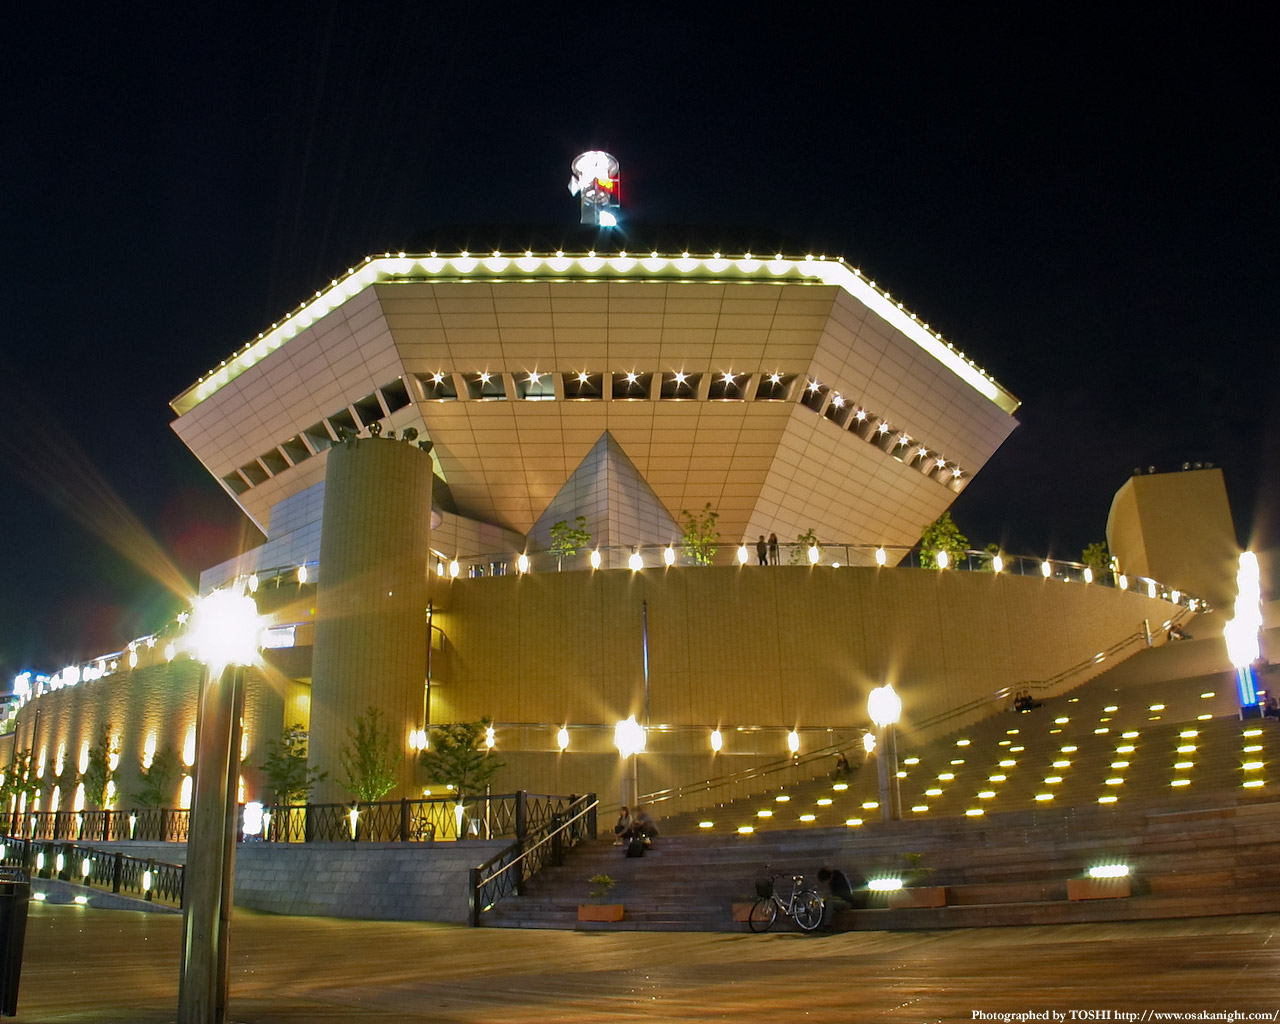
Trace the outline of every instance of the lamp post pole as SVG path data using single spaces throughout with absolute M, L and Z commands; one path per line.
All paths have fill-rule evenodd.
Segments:
M 892 684 L 887 684 L 872 690 L 868 698 L 868 709 L 870 716 L 878 731 L 877 744 L 877 756 L 880 804 L 882 821 L 901 820 L 900 789 L 897 776 L 896 725 L 901 712 L 901 700 L 894 690 Z
M 222 1024 L 226 1021 L 229 977 L 228 942 L 233 899 L 234 865 L 238 801 L 238 759 L 243 708 L 243 666 L 255 657 L 258 631 L 256 608 L 251 598 L 219 590 L 199 603 L 192 632 L 199 658 L 206 663 L 198 700 L 196 776 L 188 836 L 178 1014 L 178 1024 Z

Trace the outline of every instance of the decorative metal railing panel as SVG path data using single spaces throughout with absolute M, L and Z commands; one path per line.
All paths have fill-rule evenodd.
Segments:
M 178 907 L 182 906 L 185 869 L 182 865 L 128 856 L 120 852 L 105 851 L 73 843 L 15 837 L 0 838 L 0 864 L 23 868 L 34 878 L 56 879 L 92 888 L 135 896 L 148 901 L 159 901 Z
M 274 842 L 420 842 L 519 837 L 544 827 L 559 815 L 562 819 L 575 799 L 571 797 L 519 792 L 463 798 L 443 797 L 350 804 L 267 805 L 263 809 L 263 832 L 245 837 L 243 807 L 240 814 L 239 839 Z M 7 833 L 23 839 L 76 842 L 147 841 L 186 842 L 190 821 L 189 809 L 144 809 L 71 812 L 29 812 L 10 816 Z

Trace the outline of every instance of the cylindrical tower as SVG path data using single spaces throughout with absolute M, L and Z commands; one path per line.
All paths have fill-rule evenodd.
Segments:
M 412 443 L 374 437 L 350 440 L 329 450 L 325 486 L 315 632 L 310 724 L 310 762 L 330 774 L 316 789 L 311 799 L 323 802 L 353 799 L 342 785 L 340 754 L 356 718 L 372 706 L 381 712 L 381 722 L 389 726 L 394 752 L 401 757 L 398 785 L 384 799 L 411 794 L 413 763 L 408 750 L 409 733 L 421 723 L 427 649 L 426 610 L 432 488 L 432 461 L 428 453 Z

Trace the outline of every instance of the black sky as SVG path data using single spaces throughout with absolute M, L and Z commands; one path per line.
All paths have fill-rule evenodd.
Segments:
M 1103 534 L 1111 496 L 1134 467 L 1209 460 L 1224 468 L 1242 543 L 1275 544 L 1276 240 L 1275 76 L 1263 6 L 1204 7 L 1179 21 L 1106 5 L 930 6 L 720 8 L 688 16 L 652 7 L 538 7 L 311 3 L 127 9 L 69 6 L 6 17 L 0 162 L 0 398 L 9 418 L 0 440 L 0 687 L 21 667 L 53 670 L 157 627 L 178 605 L 155 575 L 163 552 L 189 581 L 242 542 L 242 515 L 169 430 L 169 398 L 364 254 L 398 249 L 436 224 L 572 222 L 576 209 L 565 188 L 569 158 L 586 148 L 607 148 L 622 160 L 627 217 L 652 224 L 753 225 L 812 241 L 868 271 L 1023 400 L 1019 427 L 952 509 L 976 547 L 995 539 L 1011 552 L 1071 558 Z M 118 552 L 101 537 L 152 537 Z

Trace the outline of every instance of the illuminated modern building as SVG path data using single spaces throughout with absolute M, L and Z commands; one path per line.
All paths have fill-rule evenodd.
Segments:
M 809 254 L 628 251 L 608 249 L 390 253 L 364 259 L 236 351 L 174 400 L 174 431 L 268 538 L 261 547 L 203 573 L 200 587 L 249 586 L 272 619 L 265 668 L 252 678 L 247 716 L 246 791 L 256 795 L 263 742 L 294 722 L 310 728 L 312 759 L 336 776 L 337 753 L 354 714 L 378 706 L 406 742 L 400 794 L 421 791 L 412 756 L 429 724 L 492 717 L 509 789 L 617 792 L 613 724 L 631 714 L 650 729 L 639 788 L 658 788 L 784 756 L 792 733 L 803 749 L 854 738 L 864 723 L 867 690 L 891 678 L 904 698 L 904 728 L 1007 687 L 1057 677 L 1172 609 L 1168 590 L 1077 585 L 1078 571 L 1047 563 L 1031 575 L 894 568 L 1015 428 L 1016 398 L 887 291 L 841 259 Z M 158 743 L 181 746 L 193 715 L 194 672 L 166 659 L 167 633 L 74 672 L 104 677 L 48 693 L 24 707 L 15 744 L 62 757 L 107 723 L 130 764 Z M 711 508 L 720 539 L 712 565 L 692 565 L 682 542 L 685 513 Z M 573 554 L 552 554 L 552 526 L 582 517 L 591 542 Z M 783 565 L 758 567 L 755 542 L 776 533 Z M 321 796 L 343 798 L 333 777 Z

